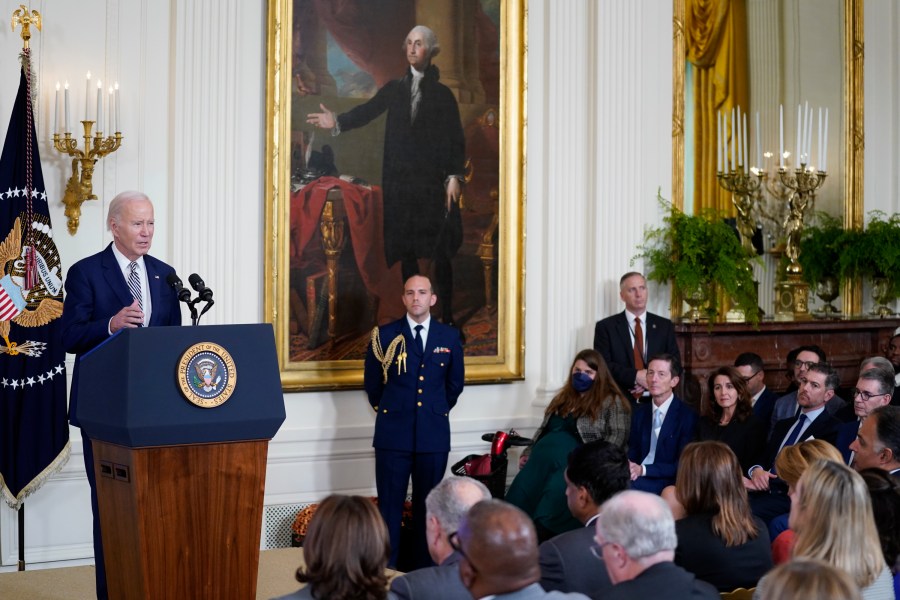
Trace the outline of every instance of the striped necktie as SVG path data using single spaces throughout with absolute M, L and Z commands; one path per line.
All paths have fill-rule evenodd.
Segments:
M 135 300 L 137 300 L 140 308 L 143 311 L 142 285 L 137 271 L 138 267 L 136 262 L 132 261 L 129 266 L 128 286 Z

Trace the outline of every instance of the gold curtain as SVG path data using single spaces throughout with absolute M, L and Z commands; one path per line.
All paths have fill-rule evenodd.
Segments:
M 717 111 L 730 114 L 732 107 L 739 106 L 745 113 L 749 108 L 749 72 L 746 0 L 687 0 L 685 19 L 687 60 L 693 69 L 694 158 L 694 211 L 696 215 L 704 208 L 713 208 L 734 214 L 730 193 L 719 187 L 716 177 Z M 725 138 L 731 143 L 730 125 Z M 752 126 L 748 117 L 748 127 Z

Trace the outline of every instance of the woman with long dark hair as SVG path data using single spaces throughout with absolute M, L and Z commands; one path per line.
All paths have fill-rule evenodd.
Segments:
M 565 495 L 566 483 L 564 475 L 568 454 L 577 446 L 587 442 L 602 439 L 624 448 L 628 441 L 630 429 L 630 403 L 614 381 L 602 356 L 594 349 L 584 349 L 575 356 L 566 383 L 547 407 L 542 424 L 535 433 L 532 443 L 523 453 L 519 471 L 506 496 L 507 501 L 521 508 L 533 518 L 540 540 L 583 526 L 569 513 Z
M 743 472 L 747 472 L 749 468 L 762 462 L 766 440 L 766 425 L 754 415 L 751 398 L 746 383 L 739 372 L 733 367 L 726 366 L 715 370 L 708 378 L 708 397 L 702 409 L 695 437 L 695 441 L 721 441 L 730 447 L 737 457 Z

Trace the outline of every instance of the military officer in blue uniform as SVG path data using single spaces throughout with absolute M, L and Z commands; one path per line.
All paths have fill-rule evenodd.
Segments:
M 364 368 L 364 387 L 376 416 L 373 444 L 376 460 L 376 485 L 380 511 L 388 527 L 391 543 L 390 567 L 397 567 L 402 514 L 410 478 L 412 482 L 412 508 L 416 555 L 421 567 L 427 564 L 429 555 L 425 538 L 425 496 L 445 475 L 450 447 L 449 412 L 455 405 L 464 385 L 464 359 L 458 330 L 431 318 L 430 310 L 437 300 L 428 277 L 414 274 L 405 281 L 403 300 L 407 313 L 403 318 L 373 330 Z

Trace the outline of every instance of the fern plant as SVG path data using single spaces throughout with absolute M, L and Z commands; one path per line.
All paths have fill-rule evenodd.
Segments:
M 844 252 L 849 241 L 847 233 L 843 227 L 841 219 L 820 211 L 815 215 L 814 224 L 805 229 L 800 243 L 798 260 L 802 268 L 802 277 L 809 285 L 814 286 L 830 276 L 841 279 L 840 259 Z
M 840 273 L 843 278 L 865 277 L 874 278 L 885 278 L 889 281 L 890 291 L 894 298 L 900 296 L 900 214 L 894 214 L 889 217 L 882 211 L 869 212 L 870 220 L 864 231 L 848 231 L 839 262 L 840 266 Z
M 659 196 L 660 205 L 665 214 L 662 227 L 647 229 L 643 243 L 638 246 L 639 253 L 631 261 L 642 257 L 647 268 L 646 276 L 648 280 L 664 284 L 671 282 L 676 290 L 686 296 L 701 288 L 707 288 L 714 283 L 729 296 L 744 313 L 748 322 L 757 323 L 759 319 L 757 294 L 751 266 L 754 255 L 743 248 L 736 231 L 723 220 L 724 214 L 709 209 L 698 215 L 687 215 Z M 716 293 L 709 293 L 709 311 L 711 316 L 718 313 Z

